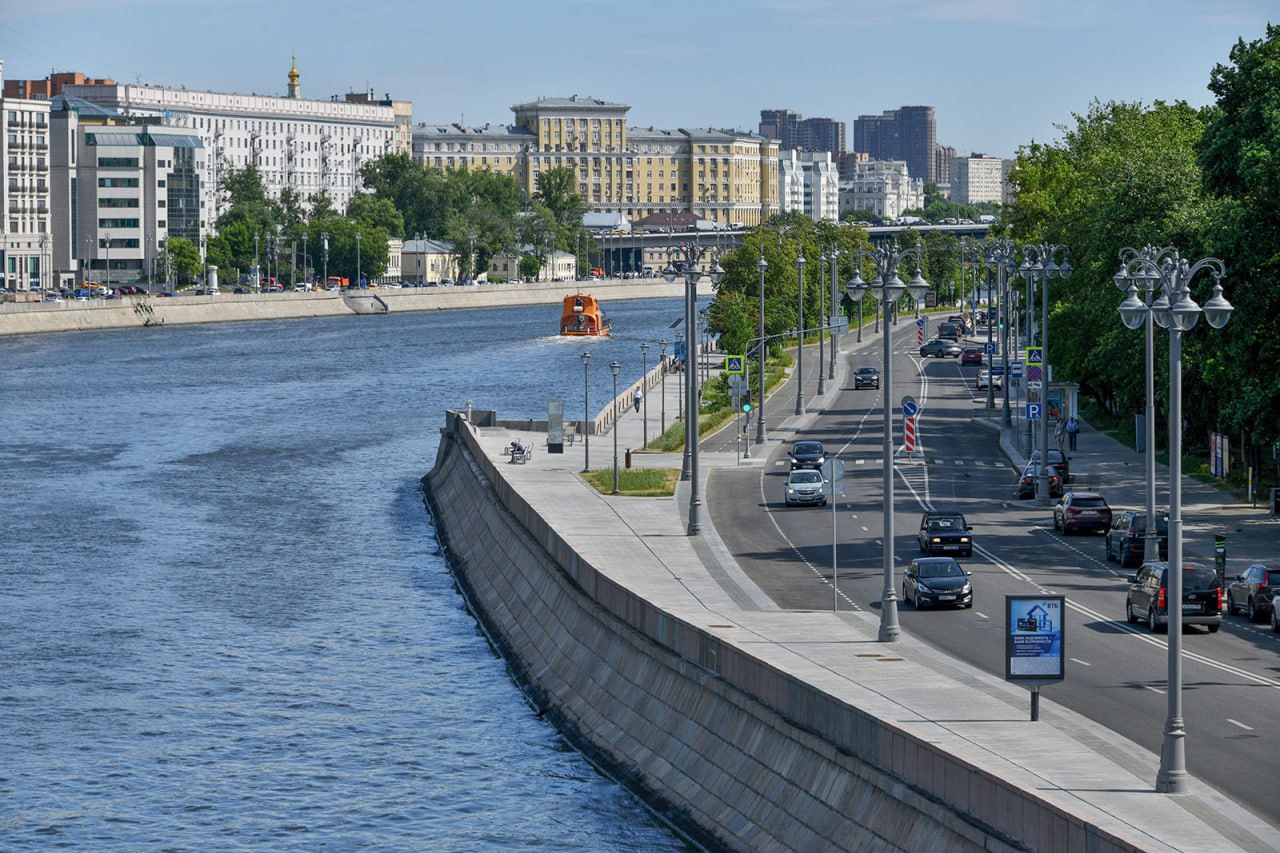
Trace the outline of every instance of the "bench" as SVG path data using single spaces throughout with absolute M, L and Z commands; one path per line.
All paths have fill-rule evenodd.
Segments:
M 511 464 L 525 464 L 531 459 L 533 450 L 531 446 L 526 446 L 521 449 L 512 449 L 509 451 Z

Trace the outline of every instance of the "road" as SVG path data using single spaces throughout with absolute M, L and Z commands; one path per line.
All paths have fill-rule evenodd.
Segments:
M 1014 499 L 1017 471 L 1000 451 L 997 432 L 973 421 L 986 402 L 972 386 L 977 367 L 961 367 L 956 359 L 920 359 L 909 322 L 895 328 L 892 406 L 908 393 L 919 401 L 918 432 L 924 460 L 898 466 L 895 490 L 895 589 L 900 598 L 902 570 L 919 552 L 915 538 L 922 509 L 955 509 L 964 512 L 974 530 L 975 554 L 961 563 L 974 573 L 975 603 L 972 609 L 918 611 L 899 601 L 901 630 L 1001 678 L 1004 674 L 1004 595 L 1018 593 L 1055 593 L 1067 596 L 1066 681 L 1043 689 L 1042 694 L 1159 754 L 1167 710 L 1167 638 L 1124 620 L 1128 570 L 1105 560 L 1101 535 L 1055 533 L 1050 509 Z M 749 576 L 784 609 L 858 609 L 878 613 L 884 583 L 881 392 L 847 386 L 834 390 L 835 400 L 796 438 L 817 439 L 846 463 L 845 494 L 831 507 L 785 507 L 782 498 L 788 443 L 777 446 L 763 467 L 716 470 L 708 489 L 708 506 L 717 531 Z M 1188 770 L 1270 821 L 1276 818 L 1275 768 L 1280 765 L 1280 742 L 1273 729 L 1280 703 L 1280 635 L 1231 615 L 1217 635 L 1192 626 L 1184 632 L 1183 694 Z M 1112 507 L 1142 507 L 1142 491 L 1129 480 L 1075 468 L 1075 481 L 1114 482 L 1105 492 Z M 880 339 L 859 345 L 851 364 L 882 366 Z M 795 392 L 791 385 L 769 402 L 775 411 L 793 411 Z M 833 573 L 833 527 L 838 573 Z M 1144 771 L 1154 781 L 1157 766 Z

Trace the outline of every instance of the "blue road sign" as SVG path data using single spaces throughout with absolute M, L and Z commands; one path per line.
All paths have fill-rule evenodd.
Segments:
M 996 376 L 1004 376 L 1004 369 L 1003 365 L 993 365 L 990 369 L 991 375 Z
M 925 326 L 925 319 L 922 317 L 916 319 L 916 323 L 917 327 L 921 327 L 921 328 Z
M 986 342 L 983 346 L 984 355 L 994 355 L 995 353 L 996 346 L 994 342 Z
M 905 396 L 902 401 L 902 405 L 904 417 L 909 418 L 914 417 L 918 411 L 918 405 L 914 398 L 910 396 Z
M 744 373 L 744 357 L 741 355 L 727 355 L 725 358 L 725 372 L 729 374 L 740 374 Z
M 1043 364 L 1043 347 L 1029 347 L 1026 351 L 1026 360 L 1028 364 Z
M 1038 420 L 1042 419 L 1042 404 L 1038 403 L 1026 403 L 1026 416 L 1027 420 Z

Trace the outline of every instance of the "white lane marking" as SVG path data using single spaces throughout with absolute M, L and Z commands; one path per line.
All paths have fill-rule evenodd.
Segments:
M 975 612 L 976 616 L 982 619 L 989 619 L 989 617 L 985 614 L 981 612 Z
M 1092 664 L 1086 661 L 1072 657 L 1073 658 L 1068 658 L 1073 662 L 1088 667 L 1092 667 Z
M 1147 685 L 1143 685 L 1144 688 L 1162 695 L 1167 695 L 1167 691 Z
M 1247 731 L 1254 731 L 1253 727 L 1247 725 L 1243 723 L 1233 719 L 1227 717 L 1227 722 Z
M 765 476 L 760 476 L 760 492 L 762 504 L 766 507 L 766 513 L 778 534 L 783 539 L 796 555 L 818 578 L 821 582 L 828 586 L 833 586 L 832 580 L 824 577 L 820 569 L 807 559 L 798 547 L 793 543 L 782 529 L 778 521 L 775 517 L 775 511 L 769 507 L 769 502 L 765 493 Z M 839 597 L 848 603 L 854 611 L 862 612 L 863 608 L 843 591 L 837 590 Z

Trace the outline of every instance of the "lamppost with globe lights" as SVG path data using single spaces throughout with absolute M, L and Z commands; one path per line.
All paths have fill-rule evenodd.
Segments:
M 618 436 L 618 419 L 617 380 L 621 366 L 616 360 L 609 364 L 612 377 L 614 408 L 614 417 L 611 428 L 613 435 L 613 485 L 612 494 L 619 495 Z
M 881 605 L 881 620 L 878 637 L 881 642 L 895 642 L 900 632 L 894 583 L 894 465 L 891 394 L 892 390 L 891 332 L 888 313 L 905 291 L 909 291 L 914 301 L 918 303 L 928 289 L 928 284 L 921 274 L 922 249 L 920 245 L 901 251 L 894 244 L 873 249 L 852 249 L 850 255 L 855 262 L 855 275 L 845 286 L 854 303 L 860 303 L 863 294 L 857 292 L 869 289 L 878 302 L 885 315 L 883 343 L 883 373 L 881 380 L 883 419 L 883 518 L 884 538 L 883 587 Z M 915 258 L 916 269 L 910 282 L 904 284 L 897 273 L 900 263 L 907 258 Z M 858 267 L 863 259 L 873 261 L 877 273 L 869 284 L 862 281 Z
M 1022 250 L 1024 260 L 1018 270 L 1029 283 L 1038 279 L 1041 292 L 1041 317 L 1039 346 L 1041 350 L 1044 376 L 1041 397 L 1041 421 L 1040 462 L 1036 482 L 1036 500 L 1039 505 L 1046 506 L 1050 504 L 1048 447 L 1049 443 L 1049 427 L 1048 396 L 1050 367 L 1047 320 L 1048 310 L 1048 284 L 1055 279 L 1069 280 L 1072 270 L 1069 261 L 1069 250 L 1065 245 L 1042 243 L 1023 245 Z M 1063 258 L 1062 264 L 1058 264 L 1053 260 L 1060 252 Z M 1027 374 L 1031 365 L 1027 364 L 1024 370 Z
M 798 278 L 798 313 L 797 336 L 798 341 L 797 364 L 796 402 L 794 415 L 803 415 L 805 411 L 803 392 L 803 358 L 804 336 L 804 307 L 803 303 L 804 289 L 804 269 L 806 261 L 801 247 L 798 252 L 796 263 Z
M 678 395 L 678 401 L 675 420 L 683 420 L 683 414 L 684 408 L 683 397 L 684 381 L 682 377 L 682 381 L 677 385 Z M 680 351 L 684 336 L 682 332 L 678 331 L 674 334 L 676 345 L 676 350 Z M 685 357 L 684 362 L 681 366 L 682 372 L 687 371 L 687 352 L 685 352 Z
M 826 309 L 825 304 L 826 266 L 828 262 L 827 252 L 819 252 L 819 284 L 818 293 L 819 297 L 818 314 L 819 350 L 817 364 L 818 381 L 816 391 L 817 396 L 825 395 L 825 337 L 824 333 Z
M 765 440 L 765 366 L 767 355 L 765 336 L 765 272 L 768 266 L 763 254 L 763 246 L 761 246 L 759 259 L 756 265 L 759 277 L 759 300 L 758 313 L 759 335 L 758 351 L 759 357 L 758 381 L 759 391 L 756 403 L 757 411 L 757 431 L 755 441 L 757 445 L 764 444 Z
M 645 388 L 642 397 L 642 402 L 643 410 L 642 417 L 643 425 L 642 429 L 643 447 L 647 448 L 648 443 L 647 434 L 647 388 Z M 647 354 L 650 346 L 648 342 L 641 342 L 640 347 L 642 354 L 642 375 L 641 384 L 644 385 L 647 379 Z
M 659 340 L 660 350 L 660 358 L 662 366 L 661 375 L 661 407 L 660 418 L 661 426 L 660 433 L 665 435 L 665 378 L 667 374 L 666 349 L 670 342 L 665 339 Z
M 1016 259 L 1017 247 L 1013 241 L 1007 238 L 1000 238 L 982 246 L 985 263 L 988 269 L 994 269 L 996 273 L 996 299 L 994 303 L 991 297 L 990 278 L 988 278 L 987 320 L 988 334 L 988 344 L 998 343 L 993 338 L 995 318 L 1007 312 L 1006 293 L 1009 272 L 1017 272 L 1018 267 Z M 1011 415 L 1007 394 L 1009 382 L 1007 360 L 1007 347 L 1001 347 L 1004 364 L 1001 383 L 1004 397 L 1004 422 L 1006 426 L 1011 425 Z M 995 357 L 992 353 L 989 363 L 987 409 L 995 408 L 993 375 Z
M 589 472 L 589 447 L 590 427 L 588 367 L 591 359 L 591 354 L 584 351 L 581 355 L 581 359 L 584 370 L 584 417 L 582 421 L 584 441 L 584 464 L 583 473 Z
M 1183 544 L 1183 525 L 1181 517 L 1182 440 L 1181 381 L 1181 336 L 1195 326 L 1202 312 L 1213 329 L 1225 327 L 1234 308 L 1222 295 L 1221 281 L 1226 271 L 1222 260 L 1210 257 L 1189 264 L 1172 248 L 1157 250 L 1148 245 L 1142 252 L 1127 248 L 1121 251 L 1122 265 L 1115 282 L 1126 285 L 1128 296 L 1118 309 L 1126 328 L 1157 324 L 1169 330 L 1169 405 L 1168 438 L 1169 474 L 1168 649 L 1168 705 L 1156 789 L 1166 793 L 1184 793 L 1190 788 L 1185 759 L 1186 730 L 1182 714 L 1182 656 Z M 1201 307 L 1191 296 L 1190 283 L 1201 270 L 1209 270 L 1215 280 L 1211 298 Z M 1154 514 L 1154 474 L 1153 470 L 1147 522 L 1148 534 L 1157 526 Z M 1148 377 L 1153 375 L 1153 364 L 1148 360 Z M 1153 378 L 1148 385 L 1149 401 L 1154 383 Z M 1139 297 L 1139 283 L 1146 299 Z M 1149 441 L 1148 454 L 1155 452 Z M 1159 296 L 1151 299 L 1159 285 Z
M 706 274 L 698 267 L 708 247 L 682 244 L 677 247 L 683 258 L 683 272 L 686 286 L 684 323 L 687 331 L 685 373 L 685 430 L 684 465 L 680 479 L 690 481 L 689 517 L 687 531 L 689 536 L 700 535 L 700 502 L 698 476 L 698 443 L 699 413 L 697 381 L 698 345 L 696 334 L 697 310 L 696 284 L 705 274 L 717 286 L 724 277 L 724 270 L 714 258 L 712 267 Z M 664 280 L 671 284 L 681 272 L 670 261 L 662 273 Z M 693 362 L 693 371 L 689 369 L 689 361 Z
M 835 322 L 838 312 L 838 276 L 840 248 L 833 245 L 830 254 L 830 305 L 829 316 L 831 324 L 830 339 L 831 337 L 830 354 L 828 369 L 828 379 L 834 381 L 837 352 L 837 337 L 835 331 Z

